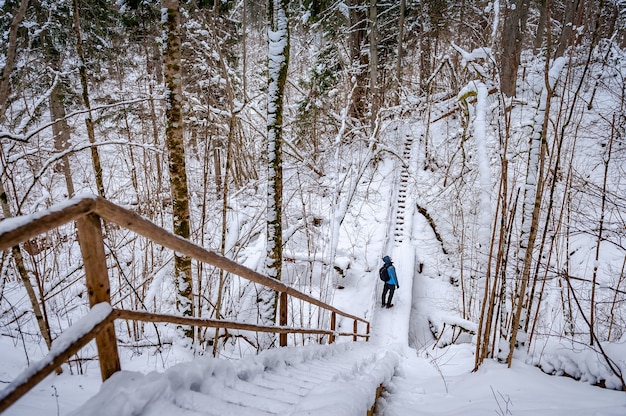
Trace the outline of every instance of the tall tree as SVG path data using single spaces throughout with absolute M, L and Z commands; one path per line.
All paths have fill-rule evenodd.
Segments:
M 579 26 L 582 19 L 582 15 L 584 8 L 584 0 L 573 0 L 565 2 L 565 9 L 561 26 L 562 28 L 558 41 L 555 53 L 555 58 L 562 56 L 565 52 L 566 48 L 574 44 L 574 39 L 576 36 L 576 32 L 575 28 Z
M 183 130 L 183 108 L 181 65 L 180 9 L 178 0 L 162 0 L 162 6 L 165 42 L 165 49 L 163 53 L 164 77 L 166 89 L 166 119 L 165 138 L 169 161 L 168 165 L 170 178 L 173 208 L 172 212 L 174 233 L 189 240 L 190 234 L 190 219 Z M 179 312 L 187 316 L 193 316 L 193 286 L 191 266 L 191 258 L 181 255 L 174 253 L 175 283 L 178 294 L 176 302 Z M 193 340 L 194 327 L 187 327 L 184 331 L 185 336 Z
M 404 54 L 404 28 L 405 22 L 406 4 L 406 0 L 400 0 L 400 6 L 398 25 L 397 52 L 395 76 L 397 85 L 396 86 L 396 93 L 394 105 L 398 105 L 400 102 L 401 90 L 403 86 L 402 83 L 402 58 Z
M 529 0 L 513 0 L 504 2 L 504 22 L 501 39 L 500 60 L 501 71 L 500 76 L 501 91 L 508 97 L 514 97 L 516 94 L 517 73 L 520 63 L 522 47 L 522 42 L 526 29 L 526 23 L 529 6 Z
M 266 271 L 270 277 L 281 280 L 282 258 L 282 194 L 283 190 L 282 161 L 283 131 L 283 99 L 286 83 L 289 60 L 289 49 L 290 43 L 288 17 L 287 13 L 289 0 L 271 0 L 268 9 L 268 37 L 269 41 L 268 58 L 268 79 L 267 117 L 268 163 L 267 235 L 267 250 Z M 264 306 L 261 319 L 274 322 L 276 318 L 277 295 L 273 290 L 271 295 L 266 291 L 262 299 Z M 282 293 L 281 298 L 281 304 L 280 325 L 286 325 L 286 313 L 282 313 L 286 305 L 286 294 Z M 286 337 L 281 335 L 281 345 L 286 345 Z
M 350 116 L 356 119 L 362 119 L 366 115 L 367 105 L 366 95 L 368 79 L 368 73 L 367 69 L 368 63 L 367 54 L 363 51 L 367 34 L 367 7 L 362 0 L 348 0 L 346 3 L 349 9 L 348 16 L 348 39 L 351 69 L 353 82 L 351 80 L 353 90 L 352 99 L 350 110 Z
M 371 131 L 373 134 L 375 127 L 376 119 L 380 103 L 379 102 L 380 99 L 378 81 L 378 23 L 377 0 L 370 0 L 369 16 L 370 24 L 370 34 L 369 38 L 370 46 L 370 94 L 371 98 L 370 125 Z
M 11 85 L 10 82 L 10 78 L 14 68 L 17 52 L 18 34 L 18 30 L 25 16 L 29 4 L 28 0 L 21 0 L 19 7 L 13 12 L 13 18 L 9 27 L 7 50 L 4 61 L 4 66 L 0 75 L 0 118 L 4 115 Z

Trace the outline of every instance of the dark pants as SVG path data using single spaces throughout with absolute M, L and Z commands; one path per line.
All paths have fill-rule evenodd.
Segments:
M 387 305 L 387 306 L 391 305 L 392 300 L 396 286 L 391 284 L 385 283 L 382 295 L 382 304 L 383 306 Z M 385 300 L 387 296 L 387 292 L 389 295 L 387 301 Z

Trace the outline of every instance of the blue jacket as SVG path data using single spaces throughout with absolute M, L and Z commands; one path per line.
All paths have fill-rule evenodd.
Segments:
M 389 256 L 384 256 L 383 260 L 388 266 L 387 270 L 390 277 L 390 279 L 385 283 L 387 284 L 395 286 L 399 286 L 399 284 L 395 269 Z

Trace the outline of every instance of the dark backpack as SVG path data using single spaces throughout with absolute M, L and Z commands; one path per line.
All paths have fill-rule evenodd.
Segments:
M 388 282 L 390 279 L 390 277 L 387 269 L 390 265 L 388 264 L 384 264 L 379 270 L 379 275 L 380 279 L 384 282 Z

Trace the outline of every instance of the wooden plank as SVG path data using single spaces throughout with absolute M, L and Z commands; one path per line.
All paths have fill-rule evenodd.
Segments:
M 319 300 L 302 293 L 279 281 L 268 277 L 235 262 L 214 252 L 207 250 L 200 246 L 167 231 L 131 211 L 116 205 L 98 196 L 95 211 L 104 219 L 135 232 L 155 242 L 180 253 L 187 255 L 195 259 L 212 265 L 280 292 L 284 292 L 290 296 L 300 299 L 348 318 L 355 319 L 365 323 L 368 321 L 358 317 L 344 312 Z
M 80 198 L 74 198 L 62 203 L 54 205 L 48 209 L 38 213 L 6 219 L 0 222 L 0 251 L 9 249 L 38 235 L 59 227 L 65 224 L 73 221 L 92 211 L 96 206 L 96 201 L 95 197 L 84 197 Z
M 104 302 L 110 303 L 110 287 L 102 234 L 102 228 L 100 219 L 96 214 L 90 213 L 77 220 L 78 238 L 83 258 L 89 301 L 91 306 Z M 102 378 L 103 381 L 107 379 L 114 373 L 121 370 L 114 323 L 110 322 L 96 337 L 96 341 Z
M 280 293 L 279 308 L 280 308 L 279 313 L 279 326 L 286 326 L 288 321 L 288 316 L 287 293 L 283 292 Z M 281 333 L 279 337 L 279 346 L 287 346 L 287 333 Z
M 344 336 L 348 337 L 350 336 L 355 338 L 359 337 L 366 338 L 366 340 L 369 340 L 370 335 L 354 333 L 335 332 L 335 335 L 338 336 Z
M 60 366 L 87 344 L 104 329 L 111 324 L 114 318 L 113 309 L 110 314 L 98 324 L 90 331 L 76 340 L 63 350 L 59 352 L 50 360 L 48 356 L 38 363 L 32 365 L 42 367 L 33 374 L 23 378 L 19 376 L 16 380 L 22 378 L 18 383 L 12 384 L 0 393 L 0 414 L 13 404 L 56 369 Z

